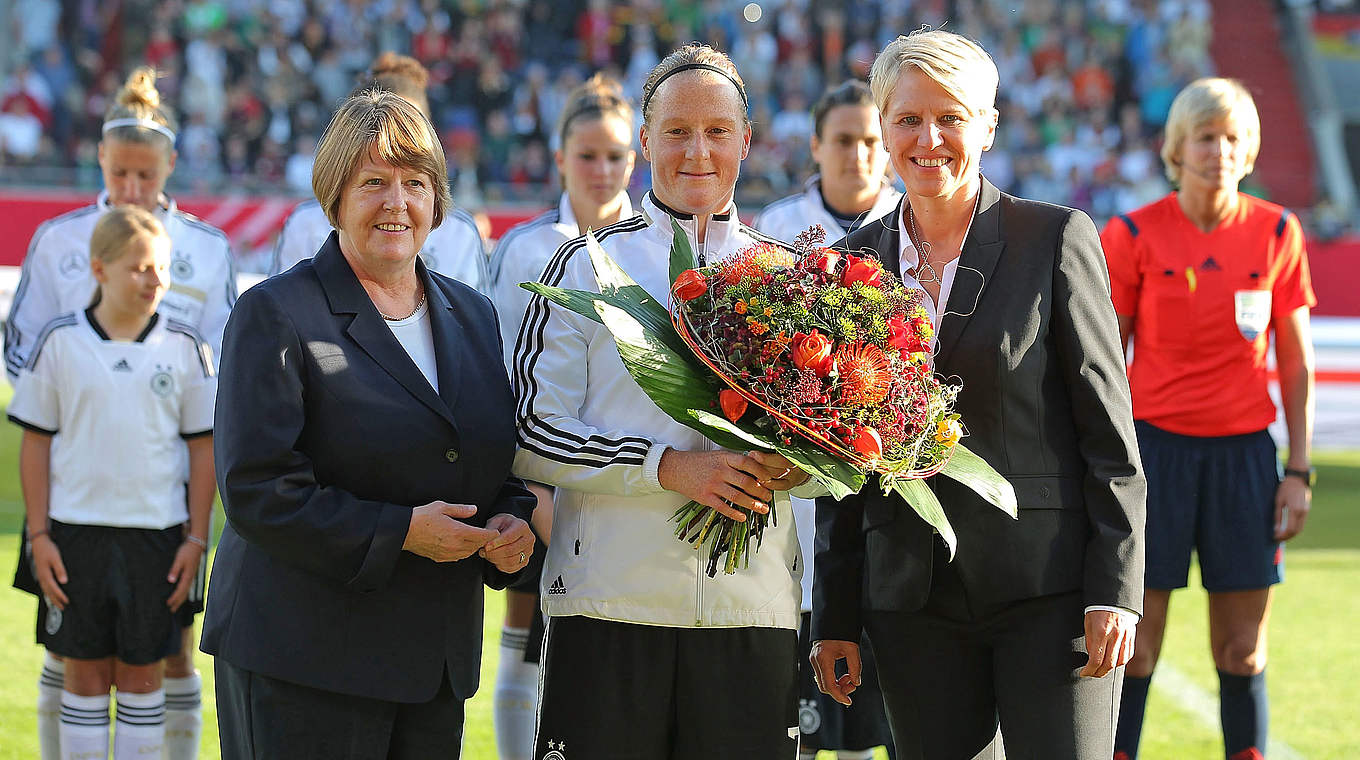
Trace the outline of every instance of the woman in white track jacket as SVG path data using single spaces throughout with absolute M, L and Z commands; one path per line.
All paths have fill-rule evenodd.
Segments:
M 536 757 L 738 758 L 794 756 L 797 736 L 797 641 L 801 564 L 789 503 L 782 493 L 774 506 L 779 525 L 768 528 L 747 569 L 709 579 L 703 554 L 675 537 L 671 515 L 690 498 L 733 513 L 722 499 L 763 511 L 774 493 L 802 483 L 805 477 L 780 456 L 726 452 L 657 409 L 624 368 L 611 333 L 596 323 L 534 297 L 519 333 L 513 373 L 521 448 L 514 463 L 516 475 L 557 486 L 553 534 L 541 584 L 548 619 Z M 642 214 L 596 232 L 601 245 L 637 283 L 664 303 L 669 288 L 668 262 L 673 220 L 680 222 L 701 263 L 718 260 L 765 238 L 739 222 L 732 196 L 740 163 L 750 146 L 744 87 L 729 59 L 705 45 L 689 45 L 670 54 L 650 74 L 643 90 L 641 148 L 651 167 L 654 190 L 642 200 Z M 598 288 L 583 238 L 563 244 L 542 274 L 546 284 L 589 290 Z

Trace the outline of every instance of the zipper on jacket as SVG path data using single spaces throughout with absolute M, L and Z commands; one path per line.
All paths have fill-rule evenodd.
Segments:
M 695 551 L 696 570 L 695 577 L 696 584 L 695 593 L 695 627 L 703 627 L 703 578 L 705 574 L 704 552 L 701 544 Z M 705 438 L 702 444 L 702 451 L 712 451 L 711 441 Z

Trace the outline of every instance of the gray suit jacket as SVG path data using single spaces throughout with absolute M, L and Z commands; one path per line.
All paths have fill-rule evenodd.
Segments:
M 971 602 L 988 605 L 1078 590 L 1088 604 L 1114 605 L 1140 612 L 1143 594 L 1145 486 L 1132 422 L 1130 396 L 1104 259 L 1094 224 L 1080 211 L 1006 196 L 984 179 L 976 215 L 966 240 L 947 308 L 940 327 L 936 371 L 964 382 L 957 406 L 969 436 L 963 442 L 1013 483 L 1019 504 L 1019 520 L 1012 520 L 964 486 L 941 475 L 930 480 L 959 538 L 955 565 Z M 839 502 L 827 497 L 817 502 L 813 638 L 859 641 L 862 610 L 910 611 L 922 608 L 930 592 L 936 535 L 895 495 L 885 497 L 872 482 L 861 493 Z M 834 247 L 878 257 L 890 272 L 899 273 L 899 211 L 853 233 Z

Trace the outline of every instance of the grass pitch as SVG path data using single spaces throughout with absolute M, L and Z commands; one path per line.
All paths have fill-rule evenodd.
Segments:
M 1360 454 L 1318 454 L 1319 483 L 1310 520 L 1303 534 L 1289 544 L 1286 554 L 1286 583 L 1277 589 L 1272 616 L 1268 681 L 1271 698 L 1271 736 L 1308 760 L 1348 759 L 1360 756 L 1360 727 L 1356 722 L 1360 693 L 1360 605 L 1356 600 L 1360 574 Z M 0 721 L 0 760 L 38 757 L 34 703 L 42 652 L 34 643 L 35 599 L 5 584 L 0 589 Z M 1217 725 L 1187 706 L 1186 691 L 1171 691 L 1155 677 L 1140 756 L 1145 760 L 1221 760 L 1223 753 Z M 1217 681 L 1208 651 L 1207 604 L 1195 576 L 1189 589 L 1173 594 L 1171 618 L 1162 660 L 1184 675 L 1192 689 L 1216 699 Z M 496 759 L 491 704 L 503 602 L 502 593 L 487 593 L 482 688 L 467 705 L 463 757 L 472 760 Z M 7 580 L 17 560 L 23 508 L 17 473 L 18 428 L 7 424 L 0 428 L 0 576 Z M 204 677 L 204 734 L 201 758 L 219 759 L 211 659 L 199 652 L 196 662 Z M 8 401 L 9 389 L 0 384 L 0 405 Z

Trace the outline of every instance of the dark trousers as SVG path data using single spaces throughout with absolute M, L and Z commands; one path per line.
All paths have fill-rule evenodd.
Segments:
M 558 616 L 548 622 L 542 670 L 539 717 L 534 758 L 546 760 L 795 760 L 798 734 L 797 666 L 797 636 L 794 630 L 770 628 L 680 628 L 633 624 L 574 616 Z
M 982 609 L 970 603 L 955 571 L 936 560 L 930 601 L 920 612 L 866 612 L 865 625 L 877 656 L 879 679 L 898 756 L 903 760 L 967 760 L 974 757 L 993 740 L 999 718 L 1008 760 L 1107 760 L 1111 757 L 1123 668 L 1097 680 L 1076 675 L 1087 662 L 1084 635 L 1084 605 L 1079 593 L 1058 594 Z
M 221 752 L 224 760 L 420 760 L 435 758 L 457 760 L 461 746 L 464 715 L 463 701 L 454 696 L 447 676 L 433 700 L 416 704 L 397 703 L 336 693 L 295 684 L 244 670 L 218 658 L 215 662 L 216 690 Z

